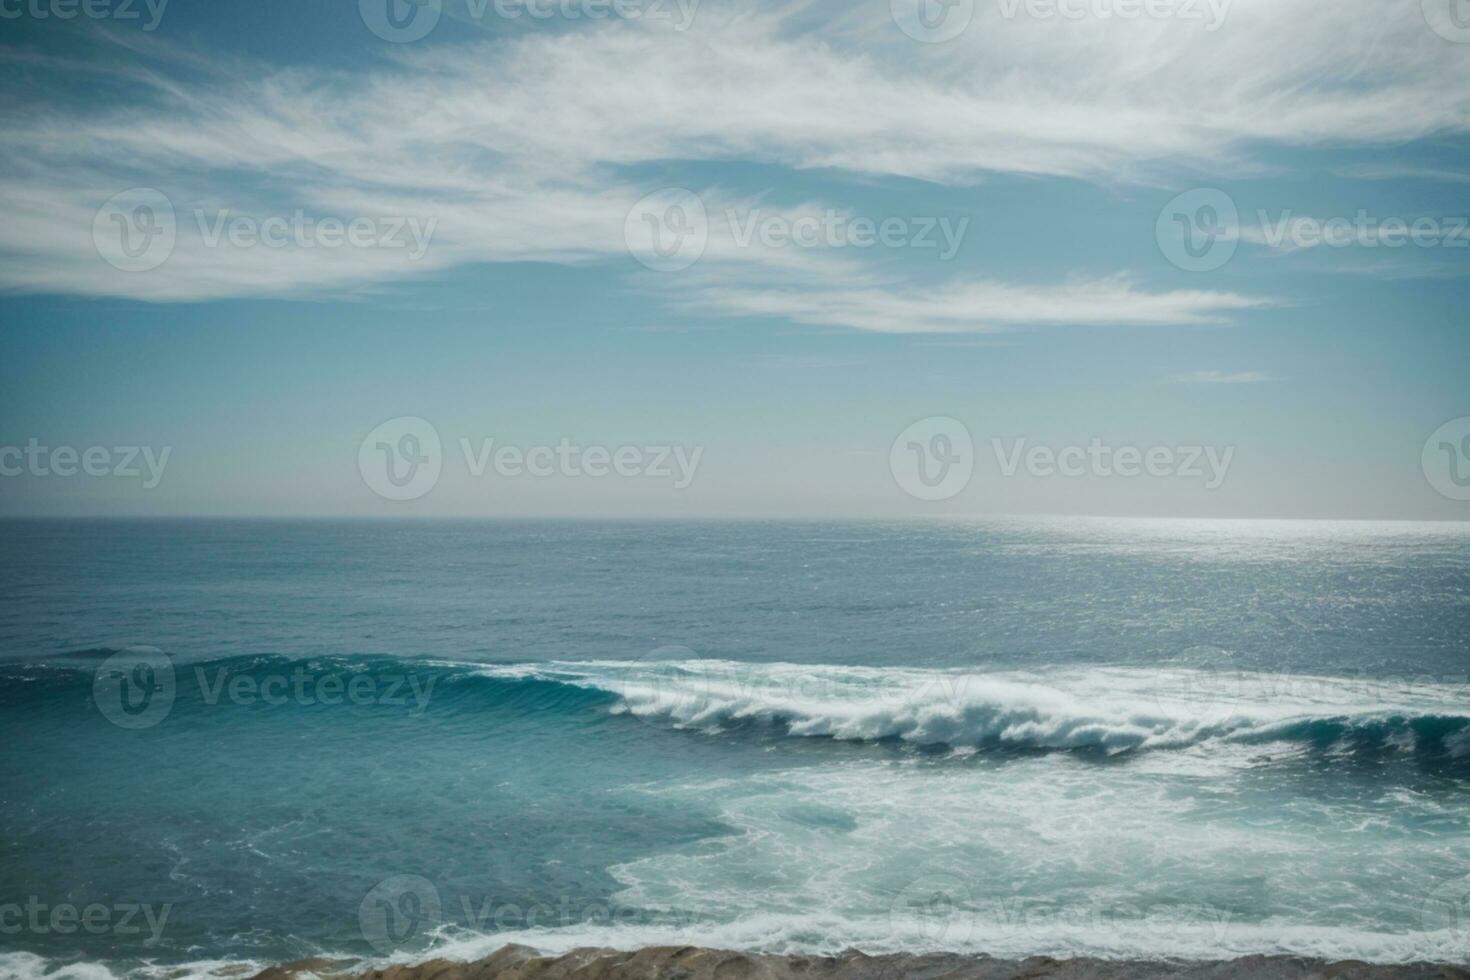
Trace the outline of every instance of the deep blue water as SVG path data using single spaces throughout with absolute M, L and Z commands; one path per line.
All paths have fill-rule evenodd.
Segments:
M 511 939 L 554 950 L 590 943 L 686 942 L 765 949 L 974 949 L 1000 954 L 1221 957 L 1274 950 L 1383 960 L 1470 960 L 1470 526 L 1454 524 L 1059 520 L 911 523 L 277 522 L 273 521 L 6 521 L 0 541 L 0 973 L 39 976 L 201 973 L 319 953 L 405 960 L 436 950 L 475 956 Z

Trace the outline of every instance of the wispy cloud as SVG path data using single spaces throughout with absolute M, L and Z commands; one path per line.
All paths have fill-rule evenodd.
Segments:
M 1324 218 L 1287 212 L 1272 216 L 1258 211 L 1256 224 L 1242 224 L 1237 233 L 1240 241 L 1269 249 L 1272 256 L 1296 256 L 1299 269 L 1382 280 L 1447 279 L 1470 275 L 1470 266 L 1456 260 L 1470 244 L 1470 219 L 1465 216 L 1378 216 L 1364 209 L 1355 214 Z
M 1146 291 L 1122 275 L 1099 280 L 1076 280 L 1025 285 L 988 281 L 958 281 L 928 288 L 872 285 L 850 286 L 809 281 L 796 286 L 767 287 L 722 283 L 712 276 L 701 279 L 698 288 L 682 291 L 680 302 L 693 310 L 743 316 L 784 318 L 800 323 L 888 333 L 981 333 L 1025 327 L 1054 326 L 1175 326 L 1220 323 L 1228 313 L 1270 305 L 1269 300 L 1223 291 L 1193 290 Z
M 1171 21 L 1007 21 L 983 3 L 965 35 L 946 46 L 918 45 L 895 30 L 884 1 L 817 18 L 804 6 L 704 6 L 688 32 L 637 21 L 455 45 L 423 45 L 352 72 L 289 70 L 204 59 L 147 42 L 148 66 L 116 69 L 147 94 L 125 109 L 87 110 L 67 103 L 9 109 L 0 142 L 7 175 L 0 183 L 0 288 L 169 301 L 355 292 L 436 275 L 469 263 L 534 261 L 571 264 L 625 260 L 624 223 L 633 204 L 653 188 L 643 168 L 672 161 L 741 161 L 962 184 L 999 172 L 1111 182 L 1189 167 L 1250 166 L 1251 145 L 1323 142 L 1381 143 L 1470 129 L 1470 89 L 1443 83 L 1461 68 L 1458 51 L 1424 28 L 1415 0 L 1349 3 L 1326 15 L 1310 0 L 1236 0 L 1221 31 Z M 1266 301 L 1222 290 L 1146 290 L 1123 274 L 1038 284 L 956 279 L 934 287 L 872 276 L 869 261 L 848 255 L 738 247 L 714 227 L 699 267 L 661 285 L 671 305 L 728 315 L 782 317 L 800 323 L 892 332 L 958 332 L 1045 325 L 1186 325 L 1213 322 Z M 433 237 L 422 257 L 382 247 L 266 247 L 207 241 L 206 227 L 224 211 L 257 221 L 300 210 L 313 217 L 433 220 Z M 109 191 L 156 186 L 176 208 L 177 239 L 166 262 L 147 272 L 123 272 L 98 260 L 92 221 Z M 717 188 L 698 187 L 712 213 L 738 204 Z
M 1334 171 L 1339 176 L 1358 179 L 1395 181 L 1409 179 L 1455 183 L 1470 182 L 1470 171 L 1455 170 L 1444 168 L 1420 166 L 1409 164 L 1363 164 L 1340 167 Z

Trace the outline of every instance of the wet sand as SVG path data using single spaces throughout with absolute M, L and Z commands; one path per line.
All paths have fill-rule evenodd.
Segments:
M 753 954 L 693 947 L 651 947 L 633 951 L 580 949 L 556 956 L 543 956 L 525 946 L 507 946 L 489 957 L 469 963 L 439 960 L 360 973 L 342 972 L 343 965 L 323 960 L 307 960 L 266 969 L 253 980 L 290 980 L 308 972 L 320 977 L 354 976 L 364 980 L 1023 980 L 1159 980 L 1176 977 L 1191 980 L 1314 980 L 1318 978 L 1350 980 L 1470 980 L 1470 970 L 1455 966 L 1424 964 L 1377 965 L 1354 961 L 1329 962 L 1291 957 L 1252 956 L 1228 961 L 1186 962 L 1109 961 L 1088 958 L 1004 960 L 981 956 L 946 954 L 868 956 L 854 951 L 831 956 Z

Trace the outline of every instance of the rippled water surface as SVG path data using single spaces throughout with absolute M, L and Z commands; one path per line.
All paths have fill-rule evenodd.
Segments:
M 686 942 L 760 949 L 974 949 L 999 954 L 1214 957 L 1285 951 L 1380 960 L 1470 960 L 1470 533 L 1462 524 L 1000 520 L 975 523 L 671 523 L 135 521 L 6 522 L 0 546 L 0 975 L 207 973 L 314 953 L 415 960 L 433 949 L 467 957 L 515 940 L 553 951 L 590 943 Z

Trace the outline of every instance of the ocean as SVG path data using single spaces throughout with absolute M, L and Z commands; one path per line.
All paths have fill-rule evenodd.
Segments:
M 0 975 L 27 978 L 221 976 L 315 954 L 381 963 L 484 955 L 510 941 L 554 952 L 584 945 L 694 944 L 764 951 L 976 951 L 1000 955 L 1216 958 L 1279 952 L 1383 962 L 1470 962 L 1470 524 L 1013 518 L 911 522 L 763 522 L 26 520 L 0 526 Z

